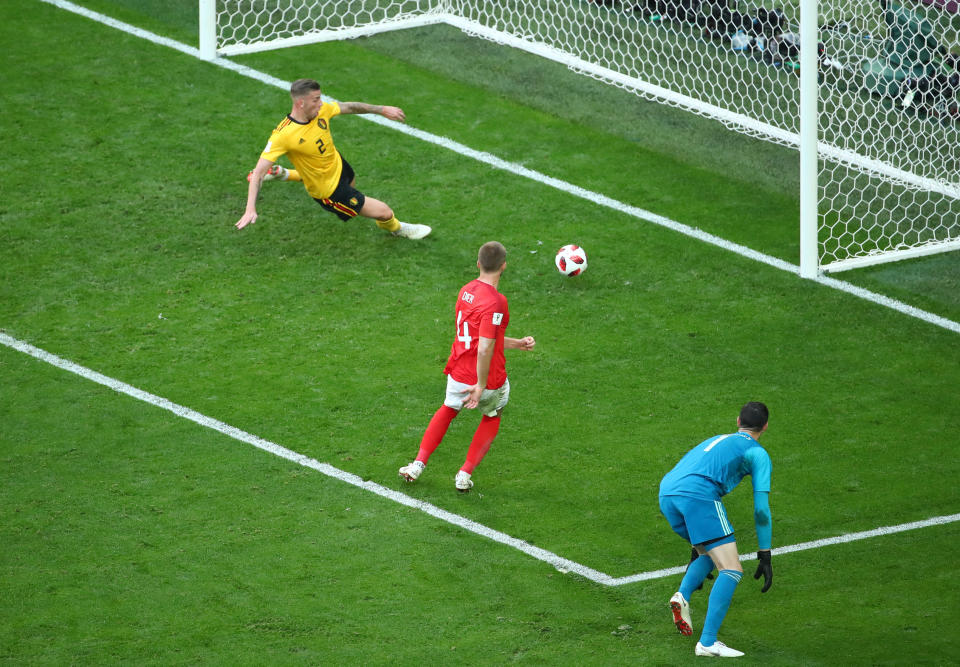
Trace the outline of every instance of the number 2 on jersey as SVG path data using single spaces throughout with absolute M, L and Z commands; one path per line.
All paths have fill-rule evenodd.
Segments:
M 468 321 L 464 320 L 462 323 L 462 335 L 461 330 L 462 311 L 457 311 L 457 340 L 463 342 L 465 349 L 469 350 L 472 342 L 472 338 L 469 333 Z

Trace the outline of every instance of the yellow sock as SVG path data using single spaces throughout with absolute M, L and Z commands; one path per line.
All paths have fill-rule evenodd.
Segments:
M 394 232 L 400 229 L 400 223 L 394 215 L 390 220 L 385 221 L 379 220 L 375 220 L 378 227 L 385 230 L 389 232 Z
M 302 182 L 302 179 L 297 170 L 293 169 L 288 169 L 288 175 L 286 180 L 293 181 Z

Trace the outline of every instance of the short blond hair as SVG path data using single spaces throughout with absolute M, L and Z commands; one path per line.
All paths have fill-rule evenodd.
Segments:
M 316 80 L 310 79 L 298 79 L 291 84 L 290 89 L 290 94 L 293 99 L 298 99 L 308 94 L 313 91 L 320 91 L 320 85 Z

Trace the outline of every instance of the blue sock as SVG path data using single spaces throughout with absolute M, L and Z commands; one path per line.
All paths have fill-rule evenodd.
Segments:
M 700 643 L 705 647 L 713 645 L 717 638 L 717 634 L 727 612 L 735 590 L 742 577 L 742 572 L 734 570 L 720 570 L 720 571 L 710 593 L 708 607 L 700 639 Z
M 693 592 L 699 588 L 703 583 L 707 575 L 713 570 L 714 566 L 712 559 L 707 555 L 701 555 L 698 559 L 692 562 L 689 566 L 682 580 L 679 591 L 683 596 L 685 600 L 689 601 Z

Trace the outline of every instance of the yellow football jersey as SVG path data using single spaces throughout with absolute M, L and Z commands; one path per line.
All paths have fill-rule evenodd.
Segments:
M 295 121 L 288 115 L 274 130 L 260 157 L 275 162 L 281 155 L 286 154 L 301 177 L 305 188 L 312 197 L 319 199 L 327 198 L 333 193 L 339 181 L 342 170 L 342 159 L 334 145 L 329 125 L 332 117 L 341 114 L 338 102 L 322 104 L 316 118 L 305 124 Z

